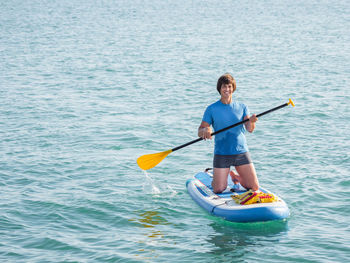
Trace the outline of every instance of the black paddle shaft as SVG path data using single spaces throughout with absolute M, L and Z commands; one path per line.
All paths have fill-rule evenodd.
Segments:
M 212 136 L 240 125 L 248 121 L 249 121 L 249 119 L 245 119 L 245 120 L 239 122 L 224 128 L 219 130 L 212 133 L 211 134 Z M 286 103 L 281 105 L 266 111 L 257 115 L 256 117 L 260 117 L 264 115 L 282 108 L 288 106 L 289 104 L 290 103 Z M 204 139 L 202 138 L 197 138 L 197 139 L 176 147 L 172 149 L 172 152 L 180 149 L 195 143 L 200 141 Z

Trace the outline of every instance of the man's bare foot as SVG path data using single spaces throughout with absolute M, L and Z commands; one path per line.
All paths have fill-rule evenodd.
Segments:
M 239 183 L 239 175 L 235 173 L 235 172 L 231 170 L 230 173 L 229 173 L 233 182 L 238 181 Z

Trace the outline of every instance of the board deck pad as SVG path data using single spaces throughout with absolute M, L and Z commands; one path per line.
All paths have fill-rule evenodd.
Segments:
M 229 176 L 228 179 L 228 185 L 226 189 L 226 190 L 221 193 L 217 194 L 216 195 L 222 198 L 230 198 L 231 196 L 232 195 L 237 194 L 241 194 L 247 191 L 247 190 L 242 187 L 241 188 L 239 191 L 232 192 L 231 189 L 233 189 L 234 185 Z M 195 175 L 195 178 L 201 182 L 204 185 L 214 194 L 213 189 L 211 184 L 212 182 L 212 174 L 204 172 L 203 172 Z

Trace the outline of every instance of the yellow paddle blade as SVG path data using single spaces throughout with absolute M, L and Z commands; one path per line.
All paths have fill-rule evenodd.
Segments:
M 137 161 L 138 166 L 143 170 L 147 170 L 152 168 L 156 166 L 159 163 L 168 155 L 173 151 L 171 149 L 163 152 L 152 154 L 150 154 L 144 155 L 138 158 Z
M 294 103 L 290 98 L 288 104 L 293 106 L 294 108 L 295 106 L 295 104 Z

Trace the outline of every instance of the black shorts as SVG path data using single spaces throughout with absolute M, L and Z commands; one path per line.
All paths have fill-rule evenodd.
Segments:
M 232 166 L 238 166 L 247 164 L 252 163 L 252 160 L 248 151 L 244 153 L 233 155 L 219 155 L 215 154 L 214 156 L 213 163 L 213 167 L 216 168 L 229 168 Z

